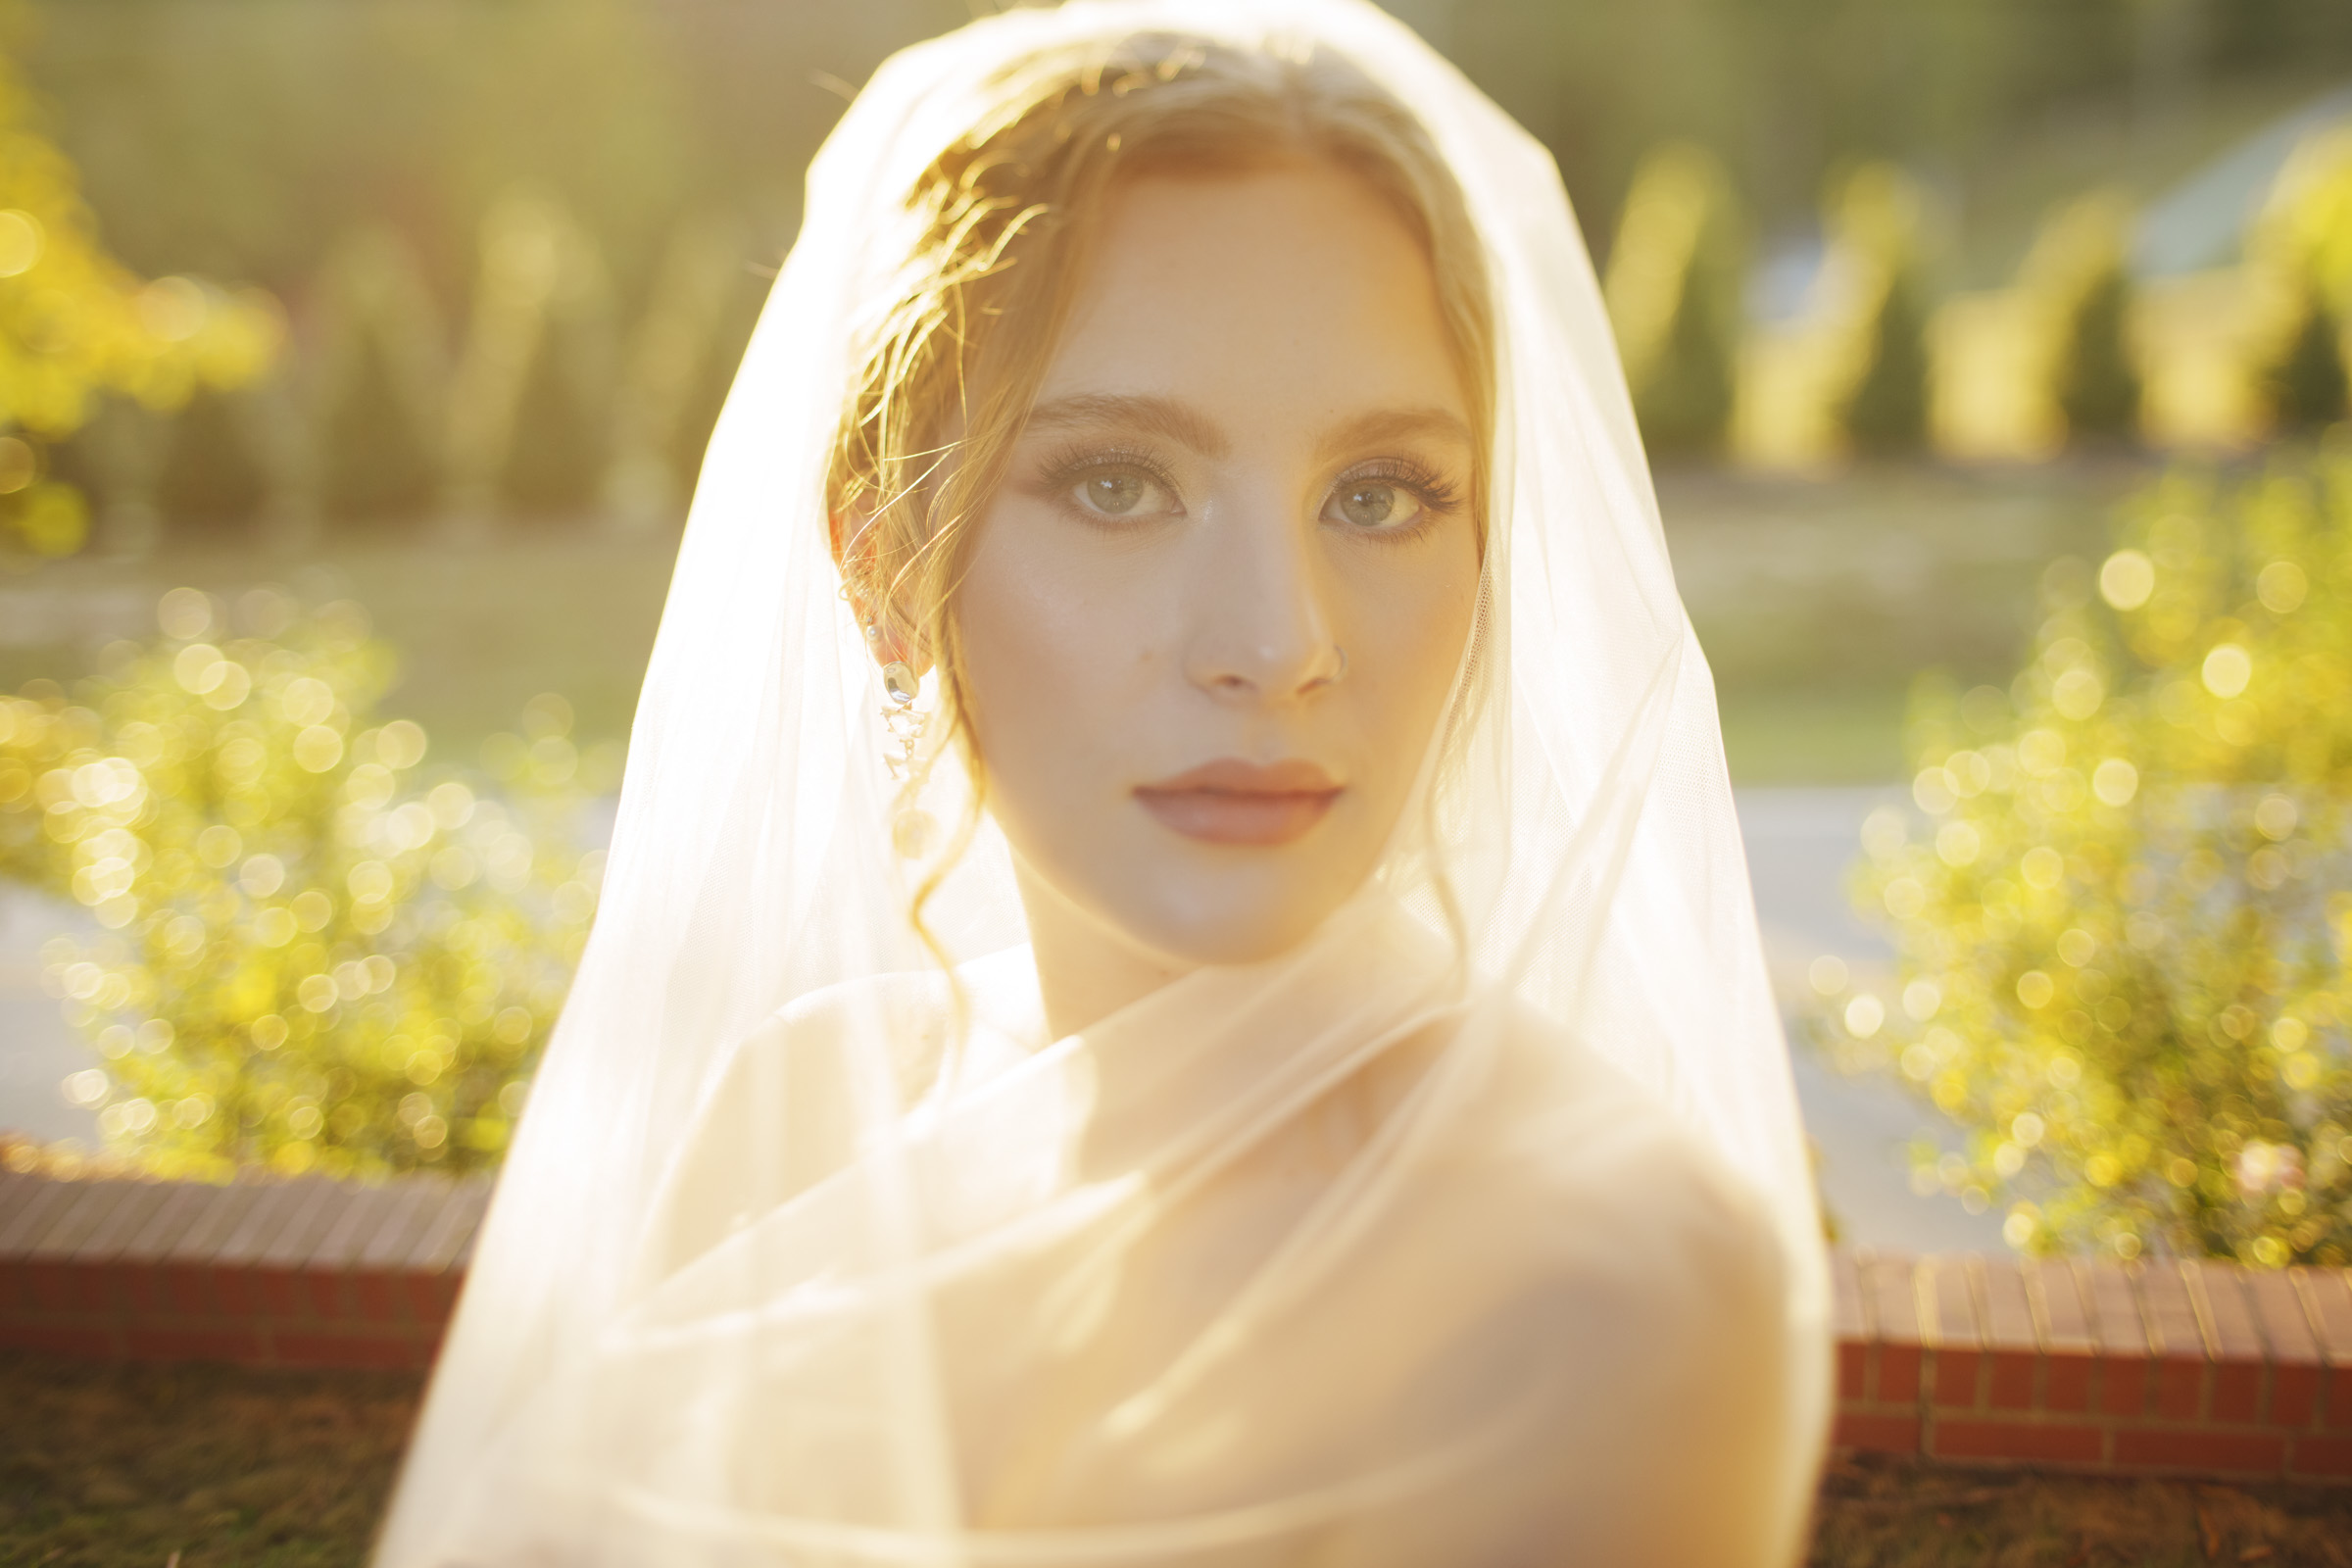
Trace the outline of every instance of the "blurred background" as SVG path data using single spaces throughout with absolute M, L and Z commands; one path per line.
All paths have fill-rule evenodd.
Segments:
M 77 679 L 171 683 L 194 712 L 234 710 L 286 604 L 354 604 L 387 664 L 371 721 L 342 675 L 316 720 L 354 738 L 314 774 L 415 769 L 383 723 L 404 720 L 477 783 L 577 794 L 572 833 L 592 852 L 701 452 L 772 271 L 796 230 L 803 169 L 855 88 L 888 53 L 968 17 L 946 0 L 0 0 L 0 690 L 23 692 L 14 745 L 51 723 L 15 798 L 126 745 L 68 742 Z M 1894 963 L 1887 932 L 1853 913 L 1845 877 L 1872 810 L 1918 801 L 1905 711 L 1918 677 L 2008 688 L 2061 585 L 2110 554 L 2110 510 L 2169 468 L 2234 475 L 2342 419 L 2352 238 L 2352 8 L 2323 0 L 1395 0 L 1395 8 L 1551 148 L 1582 218 L 1624 351 L 1686 599 L 1713 665 L 1775 971 L 1795 1016 Z M 167 1102 L 119 1066 L 168 1052 L 118 1018 L 169 1010 L 154 975 L 103 992 L 108 933 L 145 930 L 92 849 L 45 873 L 26 848 L 0 897 L 0 1127 L 96 1152 L 214 1125 L 186 1083 Z M 291 1147 L 365 1149 L 371 1116 L 392 1141 L 351 1170 L 494 1152 L 550 1003 L 477 1000 L 446 1036 L 392 1032 L 383 1089 L 350 1066 L 255 1102 Z M 2003 1217 L 1977 1177 L 1922 1178 L 1963 1137 L 1889 1074 L 1840 1074 L 1807 1048 L 1799 1070 L 1833 1215 L 1846 1238 L 1911 1250 L 2003 1246 Z M 137 815 L 85 772 L 91 846 Z M 313 1009 L 321 1029 L 370 991 L 364 973 Z M 474 1025 L 491 1075 L 449 1091 L 474 1054 Z M 435 858 L 416 885 L 472 886 Z M 319 974 L 366 967 L 322 946 Z M 276 897 L 244 863 L 242 898 Z

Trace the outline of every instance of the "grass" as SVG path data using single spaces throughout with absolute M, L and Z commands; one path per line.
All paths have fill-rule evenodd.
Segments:
M 260 1372 L 221 1367 L 92 1364 L 8 1353 L 0 1356 L 0 1561 L 7 1568 L 318 1568 L 362 1562 L 405 1446 L 420 1386 L 416 1375 Z
M 2208 1564 L 2261 1563 L 2279 1568 L 2352 1568 L 2352 1487 L 2218 1486 L 2183 1480 L 2121 1479 L 1942 1469 L 1886 1461 L 1839 1460 L 1824 1480 L 1811 1562 L 1817 1568 L 2089 1568 L 2095 1564 L 2136 1568 L 2201 1568 Z
M 261 1372 L 220 1367 L 117 1366 L 0 1354 L 0 1568 L 359 1568 L 384 1504 L 421 1387 L 416 1375 Z M 2064 1568 L 2266 1563 L 2278 1568 L 2352 1568 L 2352 1488 L 2223 1487 L 2185 1481 L 2129 1480 L 1940 1469 L 1875 1460 L 1838 1460 L 1824 1481 L 1811 1564 L 1816 1568 Z

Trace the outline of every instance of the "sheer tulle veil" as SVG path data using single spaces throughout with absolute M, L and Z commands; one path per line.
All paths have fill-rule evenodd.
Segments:
M 894 1563 L 1304 1560 L 1256 1544 L 1427 1482 L 1483 1429 L 1475 1408 L 1442 1434 L 1392 1433 L 1250 1481 L 1211 1512 L 1001 1533 L 977 1526 L 954 1408 L 973 1384 L 1088 1319 L 1090 1293 L 1179 1195 L 1412 1021 L 1447 1016 L 1451 1043 L 1427 1085 L 1179 1342 L 1154 1399 L 1206 1381 L 1358 1254 L 1396 1245 L 1392 1219 L 1515 1019 L 1531 1017 L 1639 1085 L 1750 1199 L 1783 1253 L 1791 1378 L 1779 1523 L 1792 1543 L 1826 1416 L 1826 1282 L 1817 1210 L 1782 1036 L 1764 969 L 1707 667 L 1683 611 L 1598 287 L 1548 154 L 1406 28 L 1357 0 L 1078 0 L 993 18 L 893 57 L 857 98 L 809 171 L 804 227 L 774 286 L 709 451 L 639 710 L 595 935 L 510 1154 L 376 1558 L 381 1568 L 514 1561 Z M 936 1071 L 940 1006 L 939 964 L 907 918 L 919 866 L 895 854 L 880 684 L 828 555 L 825 471 L 860 333 L 905 251 L 906 196 L 927 165 L 988 115 L 992 80 L 1039 47 L 1159 29 L 1343 54 L 1421 119 L 1460 184 L 1486 250 L 1498 347 L 1485 615 L 1461 681 L 1467 719 L 1427 770 L 1432 799 L 1387 871 L 1300 950 L 1264 964 L 1196 973 L 1078 1038 L 990 1070 Z M 744 1190 L 784 1192 L 810 1140 L 840 1152 L 819 1199 L 723 1218 L 707 1250 L 677 1246 L 677 1167 L 731 1066 L 738 1100 L 776 1109 L 742 1152 Z M 928 908 L 973 1016 L 1025 937 L 1004 845 L 983 822 Z M 821 1018 L 821 1095 L 798 1068 L 739 1060 L 741 1044 L 785 1007 Z M 972 1325 L 966 1281 L 1029 1267 L 1028 1316 Z M 958 816 L 959 769 L 938 767 L 925 805 L 944 822 Z M 1151 1399 L 1127 1394 L 1096 1425 L 1148 1423 Z M 1087 1124 L 1086 1151 L 1019 1131 Z M 1395 1310 L 1449 1310 L 1443 1279 Z

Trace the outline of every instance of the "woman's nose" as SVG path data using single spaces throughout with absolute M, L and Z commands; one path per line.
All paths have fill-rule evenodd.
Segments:
M 1202 553 L 1191 576 L 1192 631 L 1184 671 L 1195 686 L 1220 701 L 1277 704 L 1298 700 L 1334 682 L 1345 666 L 1345 657 L 1336 644 L 1327 583 L 1311 528 L 1287 518 L 1278 508 L 1253 506 L 1228 514 L 1221 526 L 1202 531 Z

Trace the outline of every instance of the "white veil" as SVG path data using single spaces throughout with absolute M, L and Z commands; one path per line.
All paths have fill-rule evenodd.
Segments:
M 1791 1388 L 1778 1433 L 1780 1534 L 1792 1550 L 1826 1419 L 1826 1269 L 1785 1048 L 1761 956 L 1707 668 L 1681 606 L 1600 294 L 1547 153 L 1405 28 L 1358 0 L 1080 1 L 997 17 L 893 57 L 859 95 L 810 169 L 804 228 L 775 285 L 710 448 L 639 710 L 595 934 L 507 1163 L 378 1552 L 381 1568 L 519 1561 L 886 1563 L 1304 1560 L 1282 1533 L 1465 1458 L 1388 1443 L 1266 1472 L 1215 1512 L 1005 1533 L 979 1528 L 952 1405 L 992 1356 L 1020 1367 L 1024 1338 L 1087 1319 L 1088 1285 L 1178 1195 L 1413 1020 L 1455 1016 L 1454 1059 L 1170 1351 L 1193 1378 L 1350 1250 L 1381 1250 L 1427 1149 L 1510 1014 L 1532 1013 L 1637 1083 L 1756 1200 L 1780 1246 Z M 1460 183 L 1488 253 L 1498 355 L 1484 701 L 1442 853 L 1466 951 L 1446 984 L 1390 954 L 1361 899 L 1303 952 L 1270 964 L 1198 974 L 1033 1058 L 979 1051 L 953 1092 L 918 1093 L 938 1064 L 936 988 L 874 978 L 937 970 L 907 920 L 910 870 L 893 852 L 880 685 L 827 551 L 825 466 L 852 375 L 853 335 L 890 270 L 916 176 L 981 117 L 991 76 L 1039 46 L 1153 28 L 1338 50 L 1421 118 Z M 1005 853 L 986 828 L 960 859 L 932 920 L 958 961 L 1017 949 L 1024 936 Z M 676 1167 L 715 1115 L 750 1119 L 738 1162 L 750 1204 L 693 1247 L 677 1242 Z M 954 1300 L 969 1277 L 1074 1247 L 1019 1325 L 993 1319 L 979 1347 Z M 1079 1057 L 1090 1063 L 1087 1152 L 1022 1144 L 1023 1104 L 1069 1098 Z M 822 1001 L 818 1072 L 741 1047 L 788 1004 L 806 1020 Z M 1446 1317 L 1446 1285 L 1435 1273 L 1395 1308 Z M 1008 1431 L 1024 1391 L 991 1395 Z

